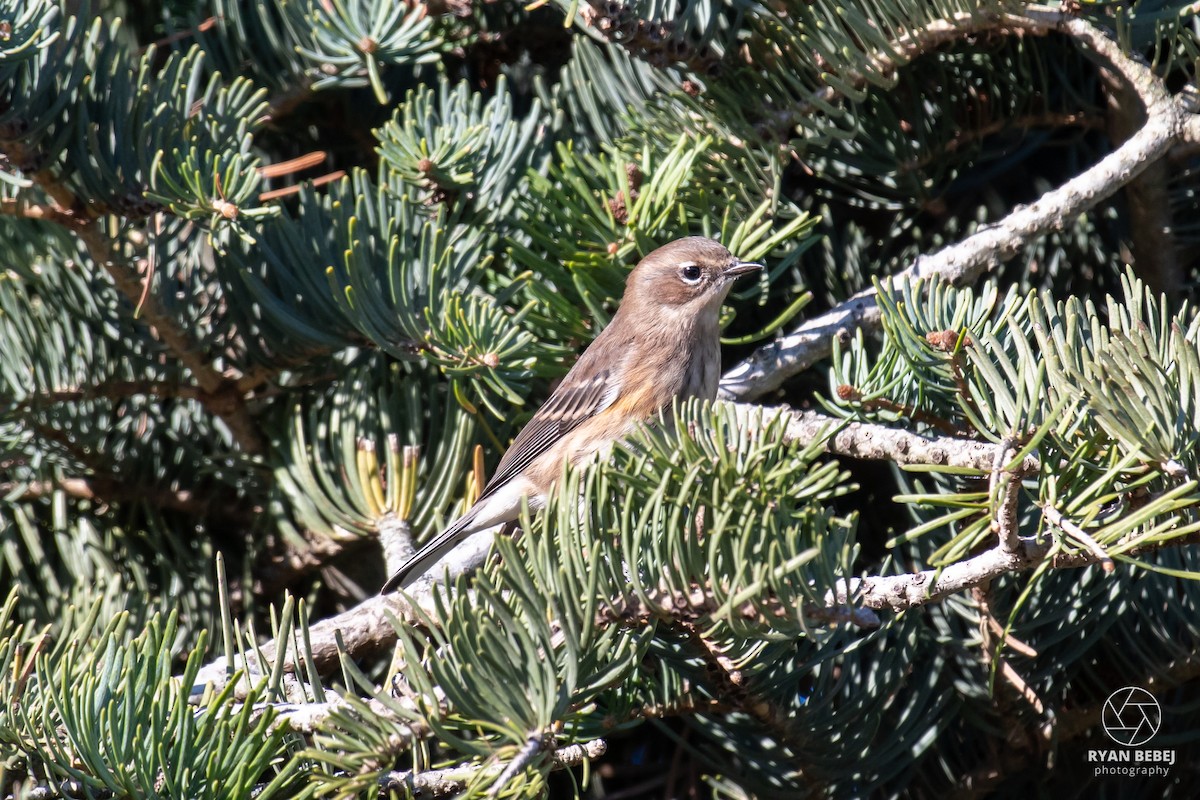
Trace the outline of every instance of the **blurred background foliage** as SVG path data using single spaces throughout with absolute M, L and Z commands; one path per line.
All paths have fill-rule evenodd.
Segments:
M 1200 417 L 1195 300 L 1200 254 L 1200 151 L 1180 145 L 1123 190 L 1033 242 L 975 289 L 912 288 L 885 295 L 883 337 L 838 340 L 834 356 L 764 400 L 988 442 L 1035 430 L 1045 469 L 1022 484 L 1021 533 L 1050 535 L 1040 504 L 1066 511 L 1119 559 L 1117 572 L 1039 569 L 862 628 L 810 614 L 839 579 L 946 565 L 986 547 L 995 504 L 985 474 L 904 470 L 785 444 L 778 428 L 743 437 L 728 411 L 689 407 L 676 431 L 647 431 L 637 448 L 569 482 L 592 500 L 582 516 L 572 498 L 525 524 L 530 536 L 497 544 L 505 560 L 447 594 L 420 626 L 403 626 L 393 660 L 345 652 L 332 674 L 312 661 L 307 626 L 371 597 L 385 578 L 380 531 L 420 543 L 454 517 L 489 466 L 615 310 L 628 269 L 652 249 L 682 235 L 710 235 L 768 269 L 733 292 L 725 310 L 726 367 L 749 355 L 812 294 L 805 315 L 816 315 L 922 256 L 972 234 L 1094 164 L 1139 127 L 1137 98 L 1062 33 L 1016 34 L 994 20 L 1020 3 L 971 0 L 511 2 L 345 0 L 0 0 L 0 587 L 14 590 L 0 618 L 0 793 L 23 797 L 266 797 L 406 795 L 415 785 L 395 771 L 453 768 L 470 795 L 626 797 L 1121 795 L 1132 783 L 1094 778 L 1085 751 L 1108 745 L 1096 721 L 1105 696 L 1126 684 L 1152 688 L 1166 714 L 1156 745 L 1180 753 L 1167 778 L 1141 782 L 1146 792 L 1196 797 L 1199 729 L 1188 721 L 1200 699 L 1200 563 L 1186 539 L 1197 530 Z M 1200 29 L 1195 3 L 1081 3 L 1073 12 L 1110 30 L 1175 92 L 1196 84 Z M 298 654 L 299 690 L 277 669 L 201 691 L 202 662 L 241 663 L 265 642 Z M 555 771 L 554 749 L 604 738 L 609 752 L 586 768 Z M 284 701 L 330 703 L 332 712 L 302 731 L 280 723 Z M 960 27 L 924 47 L 901 47 L 951 20 Z M 954 348 L 934 346 L 927 332 L 958 333 Z

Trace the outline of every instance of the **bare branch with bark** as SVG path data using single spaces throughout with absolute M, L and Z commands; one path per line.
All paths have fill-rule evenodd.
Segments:
M 933 254 L 922 257 L 900 273 L 884 281 L 885 287 L 920 278 L 943 280 L 958 286 L 972 285 L 991 268 L 1016 256 L 1029 242 L 1057 228 L 1062 221 L 1089 210 L 1125 186 L 1179 144 L 1200 139 L 1200 123 L 1188 94 L 1174 99 L 1148 65 L 1125 54 L 1106 32 L 1064 10 L 1032 6 L 1023 12 L 974 18 L 970 26 L 947 25 L 945 31 L 934 31 L 934 45 L 986 30 L 1043 35 L 1054 31 L 1068 36 L 1141 99 L 1145 112 L 1145 123 L 1100 162 L 1028 206 L 1018 207 L 1003 220 Z M 856 330 L 877 332 L 881 321 L 875 288 L 857 294 L 822 315 L 799 325 L 794 331 L 762 347 L 724 374 L 719 394 L 723 399 L 752 400 L 778 388 L 788 379 L 830 355 L 834 338 L 848 342 Z
M 876 424 L 846 421 L 810 412 L 795 411 L 785 406 L 767 407 L 739 403 L 734 407 L 740 426 L 756 431 L 782 416 L 784 439 L 804 446 L 819 441 L 829 453 L 898 463 L 974 468 L 987 475 L 998 461 L 998 446 L 987 442 L 947 436 L 929 437 Z M 488 558 L 493 531 L 476 534 L 450 553 L 438 565 L 439 572 L 414 585 L 409 600 L 400 594 L 370 598 L 357 606 L 313 625 L 310 632 L 315 667 L 325 673 L 338 665 L 338 636 L 351 656 L 359 659 L 393 646 L 398 638 L 389 616 L 414 625 L 421 622 L 420 608 L 428 615 L 435 611 L 432 594 L 448 576 L 451 581 L 478 568 Z M 902 609 L 931 602 L 1006 572 L 1031 568 L 1040 557 L 1027 546 L 1012 553 L 991 552 L 942 569 L 935 581 L 934 572 L 853 579 L 826 600 L 826 607 L 803 608 L 804 615 L 816 622 L 849 623 L 870 628 L 879 621 L 868 609 Z M 197 681 L 222 686 L 228 675 L 222 659 L 204 668 Z M 1034 456 L 1027 456 L 1015 470 L 1022 474 L 1036 472 L 1040 464 Z M 277 657 L 272 643 L 265 644 L 262 651 L 269 663 Z M 706 608 L 704 597 L 688 598 L 696 608 Z M 293 671 L 293 654 L 286 653 L 286 670 Z M 1001 443 L 1007 458 L 1010 444 Z M 796 613 L 789 609 L 780 609 L 780 613 Z

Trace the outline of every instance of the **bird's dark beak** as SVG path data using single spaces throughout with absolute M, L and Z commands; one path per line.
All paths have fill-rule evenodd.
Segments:
M 741 276 L 764 268 L 762 264 L 751 262 L 746 262 L 736 261 L 725 268 L 723 272 L 723 276 L 731 280 L 735 279 Z

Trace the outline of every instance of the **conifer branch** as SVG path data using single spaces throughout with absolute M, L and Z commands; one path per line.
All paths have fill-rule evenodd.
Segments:
M 759 406 L 737 402 L 733 407 L 741 426 L 751 430 L 767 426 L 778 416 L 786 417 L 784 435 L 787 440 L 802 445 L 807 445 L 820 441 L 826 452 L 866 460 L 885 460 L 901 465 L 928 465 L 975 469 L 983 473 L 992 471 L 996 459 L 997 446 L 987 441 L 948 436 L 924 436 L 907 430 L 874 423 L 848 421 L 809 411 L 800 411 L 784 406 Z M 1035 455 L 1027 455 L 1017 469 L 1024 474 L 1036 472 L 1040 465 Z
M 0 793 L 198 795 L 199 780 L 235 796 L 386 794 L 532 796 L 550 772 L 600 755 L 605 737 L 669 715 L 698 735 L 649 765 L 668 794 L 706 770 L 719 793 L 790 791 L 924 793 L 1046 778 L 1010 774 L 1098 721 L 1070 714 L 1098 699 L 1078 666 L 1106 660 L 1120 686 L 1185 662 L 1179 642 L 1195 637 L 1200 538 L 1200 318 L 1163 302 L 1117 263 L 1128 234 L 1095 204 L 1125 186 L 1141 248 L 1193 234 L 1195 163 L 1200 141 L 1191 5 L 1102 11 L 991 0 L 755 3 L 555 2 L 575 27 L 549 11 L 447 4 L 212 2 L 208 21 L 152 50 L 145 25 L 118 29 L 109 12 L 58 0 L 0 0 L 0 165 L 12 174 L 0 196 L 0 338 L 20 344 L 0 364 L 0 488 L 16 513 L 0 515 L 0 570 L 22 586 L 0 610 L 0 705 L 26 712 L 0 719 L 0 740 L 16 743 Z M 383 563 L 394 570 L 447 511 L 473 501 L 461 464 L 482 433 L 498 456 L 524 402 L 537 402 L 569 353 L 609 320 L 629 261 L 671 238 L 714 234 L 742 257 L 774 261 L 759 308 L 788 307 L 770 329 L 796 329 L 725 376 L 725 397 L 756 398 L 846 342 L 832 370 L 839 388 L 823 414 L 781 406 L 680 404 L 675 425 L 649 425 L 588 470 L 570 470 L 519 540 L 485 530 L 402 594 L 361 600 Z M 879 274 L 879 252 L 924 252 L 908 269 L 807 324 L 794 323 L 791 274 L 826 203 L 846 217 L 825 244 L 845 271 L 822 282 L 825 298 Z M 977 220 L 1043 191 L 1046 143 L 1093 167 L 1073 176 L 1050 164 L 1058 188 L 981 231 Z M 233 546 L 217 562 L 221 645 L 201 633 L 211 582 L 186 583 L 211 546 Z M 365 80 L 378 95 L 417 85 L 372 134 L 348 108 Z M 263 193 L 261 184 L 322 162 L 327 144 L 338 163 L 378 165 Z M 312 589 L 277 609 L 240 608 L 238 592 L 279 593 L 296 581 Z M 1016 283 L 955 290 L 1028 255 Z M 1102 95 L 1109 97 L 1111 155 L 1095 163 Z M 1082 606 L 1106 624 L 1119 621 L 1120 642 L 1077 618 Z M 1082 288 L 1077 263 L 1097 268 L 1095 284 L 1064 299 L 1056 290 Z M 167 630 L 145 616 L 165 603 L 179 608 Z M 978 734 L 980 747 L 963 749 L 938 732 Z M 1029 123 L 1041 129 L 1014 150 L 1008 134 Z M 224 557 L 245 568 L 231 593 Z M 1008 736 L 1018 758 L 990 761 Z M 195 24 L 165 10 L 167 31 Z M 93 575 L 61 592 L 59 575 Z
M 904 464 L 927 464 L 978 469 L 982 475 L 990 471 L 997 460 L 997 447 L 988 442 L 950 437 L 926 437 L 877 424 L 853 422 L 787 408 L 736 404 L 734 408 L 740 427 L 758 431 L 780 415 L 788 418 L 782 432 L 786 440 L 806 446 L 820 440 L 830 453 Z M 311 626 L 313 657 L 319 670 L 334 669 L 338 662 L 336 635 L 342 635 L 348 654 L 358 659 L 393 646 L 397 635 L 388 618 L 390 614 L 409 624 L 419 624 L 421 618 L 407 601 L 397 594 L 370 598 L 351 609 Z M 411 599 L 428 613 L 433 611 L 432 592 L 439 591 L 444 575 L 453 580 L 480 567 L 488 556 L 492 534 L 481 531 L 447 555 L 436 573 L 413 586 Z M 866 628 L 879 624 L 872 612 L 856 607 L 863 604 L 870 609 L 885 608 L 887 604 L 859 603 L 843 590 L 840 599 L 828 601 L 825 607 L 803 608 L 803 613 L 815 622 L 847 622 Z M 661 600 L 678 607 L 681 620 L 692 620 L 717 610 L 715 602 L 697 587 L 699 594 Z M 648 612 L 631 598 L 615 599 L 610 611 L 616 618 L 635 619 Z M 732 612 L 748 620 L 758 619 L 761 610 L 750 604 Z M 1020 473 L 1036 472 L 1040 463 L 1029 455 L 1020 466 Z M 220 685 L 222 671 L 207 668 L 201 676 Z M 262 648 L 268 661 L 276 657 L 270 642 Z M 779 607 L 772 613 L 795 616 L 797 610 Z M 885 596 L 897 590 L 878 584 Z M 973 586 L 969 581 L 952 592 Z M 873 577 L 862 581 L 887 580 Z M 295 669 L 289 660 L 287 670 Z
M 873 627 L 877 622 L 863 609 L 900 611 L 931 604 L 1004 575 L 1029 570 L 1041 564 L 1050 554 L 1050 545 L 1024 539 L 1017 551 L 1007 552 L 998 545 L 979 554 L 947 566 L 905 574 L 871 576 L 842 580 L 824 596 L 824 607 L 808 607 L 798 610 L 768 603 L 728 609 L 709 594 L 710 589 L 698 587 L 691 593 L 663 595 L 655 600 L 664 607 L 674 608 L 677 619 L 692 621 L 719 610 L 746 621 L 762 621 L 764 612 L 781 617 L 795 616 L 799 611 L 817 621 L 829 620 L 829 610 L 859 609 L 850 614 L 837 613 L 833 621 L 845 619 L 861 627 Z M 394 645 L 398 638 L 389 616 L 417 627 L 425 622 L 410 603 L 395 595 L 368 598 L 355 607 L 313 625 L 310 633 L 315 666 L 324 673 L 338 666 L 337 637 L 342 636 L 347 654 L 356 659 L 374 655 Z M 599 622 L 629 624 L 662 618 L 661 611 L 652 612 L 640 598 L 631 595 L 612 599 L 600 616 Z M 1054 555 L 1049 564 L 1055 569 L 1078 568 L 1103 562 L 1091 551 Z M 217 690 L 225 685 L 225 665 L 223 659 L 204 667 L 198 680 L 207 681 Z M 1132 557 L 1170 547 L 1195 543 L 1200 537 L 1189 535 L 1164 544 L 1152 544 L 1126 551 Z M 425 585 L 413 598 L 428 616 L 433 610 L 432 586 Z M 269 663 L 276 656 L 272 642 L 261 648 Z M 296 666 L 290 652 L 285 657 L 285 671 L 292 672 Z
M 929 569 L 903 575 L 879 576 L 851 579 L 845 589 L 840 586 L 825 596 L 827 605 L 840 606 L 858 604 L 874 609 L 900 611 L 933 603 L 1006 574 L 1030 570 L 1050 558 L 1050 566 L 1055 569 L 1080 568 L 1097 564 L 1103 567 L 1111 559 L 1102 551 L 1087 550 L 1050 556 L 1050 545 L 1036 540 L 1023 540 L 1016 551 L 1009 552 L 999 545 L 962 561 L 934 569 Z M 1129 549 L 1124 555 L 1135 556 L 1166 548 L 1192 545 L 1199 539 L 1194 533 L 1163 543 L 1150 544 Z
M 1027 244 L 1108 198 L 1181 142 L 1200 136 L 1200 121 L 1191 110 L 1187 96 L 1172 99 L 1159 77 L 1143 62 L 1126 55 L 1106 32 L 1064 10 L 1030 7 L 1023 12 L 991 17 L 987 30 L 1044 35 L 1053 31 L 1065 34 L 1123 80 L 1144 104 L 1146 123 L 1097 164 L 1027 206 L 1017 208 L 1004 219 L 932 255 L 920 257 L 911 266 L 884 282 L 886 288 L 914 278 L 936 278 L 959 287 L 972 284 L 991 268 L 1016 256 Z M 794 331 L 761 348 L 723 375 L 719 396 L 726 399 L 752 400 L 769 392 L 830 354 L 834 338 L 847 343 L 858 329 L 874 334 L 880 327 L 880 313 L 874 287 L 857 294 L 818 317 L 801 324 Z M 955 39 L 966 34 L 950 25 L 947 30 Z

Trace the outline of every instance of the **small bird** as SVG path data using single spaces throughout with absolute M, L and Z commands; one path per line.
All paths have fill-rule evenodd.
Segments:
M 762 268 L 760 264 L 740 261 L 716 241 L 702 237 L 686 237 L 662 246 L 643 258 L 627 278 L 623 299 L 613 319 L 587 349 L 544 404 L 514 440 L 475 504 L 399 569 L 383 586 L 383 594 L 408 586 L 469 535 L 519 517 L 523 498 L 534 511 L 543 505 L 552 482 L 559 478 L 565 459 L 574 464 L 602 451 L 678 398 L 715 398 L 720 374 L 719 309 L 736 278 Z

